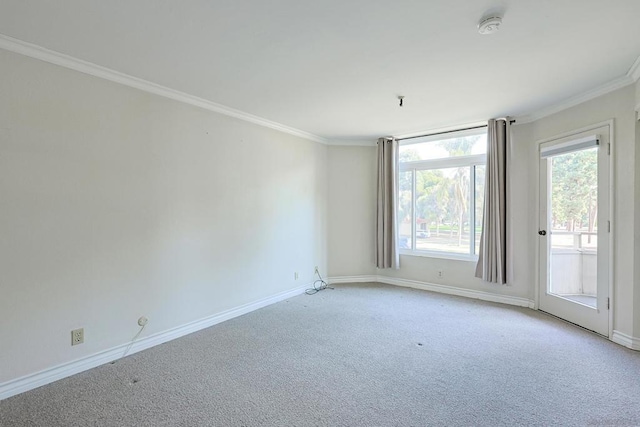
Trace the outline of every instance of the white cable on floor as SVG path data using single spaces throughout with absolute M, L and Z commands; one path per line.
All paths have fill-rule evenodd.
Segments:
M 137 333 L 133 338 L 125 350 L 121 358 L 124 358 L 136 340 L 142 332 L 146 326 L 146 324 L 144 325 L 142 325 L 140 329 Z

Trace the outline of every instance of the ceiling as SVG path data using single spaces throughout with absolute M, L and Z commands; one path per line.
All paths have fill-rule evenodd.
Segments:
M 417 1 L 339 0 L 189 0 L 181 1 L 169 0 L 0 0 L 0 33 L 27 42 L 334 141 L 371 140 L 380 136 L 409 134 L 427 130 L 483 121 L 492 117 L 526 115 L 625 76 L 640 54 L 640 0 L 423 0 Z M 476 30 L 479 20 L 494 10 L 505 15 L 501 29 L 492 36 L 480 36 Z M 397 95 L 405 95 L 404 107 L 398 107 Z

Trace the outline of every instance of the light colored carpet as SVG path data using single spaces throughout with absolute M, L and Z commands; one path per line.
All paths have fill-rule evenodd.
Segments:
M 0 426 L 334 426 L 519 425 L 640 425 L 640 353 L 626 349 L 588 332 L 535 311 L 426 292 L 375 284 L 341 285 L 312 296 L 302 295 L 137 354 L 0 402 Z

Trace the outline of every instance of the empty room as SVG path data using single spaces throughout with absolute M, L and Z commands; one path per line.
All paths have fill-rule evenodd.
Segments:
M 329 1 L 1 0 L 0 5 L 0 426 L 296 426 L 557 425 L 640 426 L 640 1 L 517 0 Z

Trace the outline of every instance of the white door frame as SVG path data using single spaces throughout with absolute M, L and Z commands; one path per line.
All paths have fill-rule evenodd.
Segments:
M 610 306 L 608 312 L 609 319 L 608 332 L 608 338 L 611 339 L 613 335 L 614 324 L 613 324 L 615 304 L 614 282 L 615 278 L 614 267 L 615 241 L 616 225 L 614 220 L 615 218 L 615 172 L 615 138 L 614 127 L 615 123 L 614 118 L 606 121 L 601 122 L 536 141 L 537 153 L 541 144 L 555 140 L 568 137 L 600 128 L 604 126 L 609 126 L 610 159 L 609 176 L 609 215 L 611 227 L 609 235 L 609 276 L 608 281 Z M 531 161 L 535 161 L 536 195 L 535 224 L 532 228 L 531 233 L 536 236 L 535 266 L 534 309 L 539 311 L 540 287 L 540 240 L 537 236 L 539 221 L 540 191 L 540 177 L 539 154 Z

